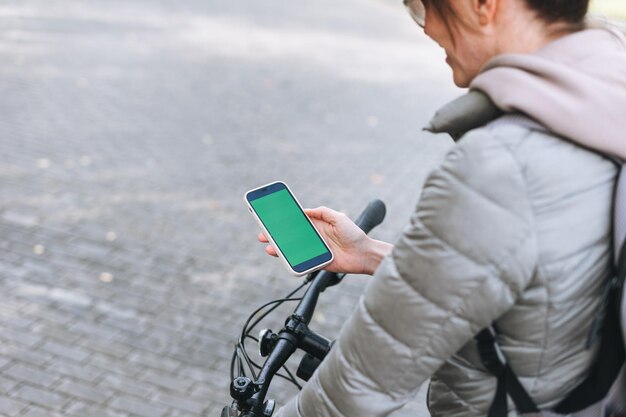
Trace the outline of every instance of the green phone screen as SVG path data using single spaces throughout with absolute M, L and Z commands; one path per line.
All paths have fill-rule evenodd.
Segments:
M 249 201 L 258 216 L 289 263 L 293 267 L 329 252 L 325 245 L 311 225 L 303 212 L 290 194 L 288 190 L 283 189 L 265 196 Z

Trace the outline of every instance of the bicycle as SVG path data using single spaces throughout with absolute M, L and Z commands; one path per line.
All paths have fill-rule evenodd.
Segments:
M 270 301 L 253 312 L 246 321 L 234 350 L 230 368 L 231 374 L 230 394 L 233 399 L 232 405 L 223 407 L 220 417 L 271 417 L 275 408 L 275 400 L 266 400 L 270 384 L 275 375 L 289 380 L 301 388 L 292 373 L 285 366 L 286 361 L 299 349 L 306 353 L 299 365 L 296 376 L 305 381 L 309 379 L 331 349 L 334 342 L 308 328 L 319 297 L 326 288 L 339 284 L 345 275 L 326 271 L 317 271 L 308 275 L 302 284 L 283 298 Z M 257 338 L 249 334 L 265 317 L 281 305 L 289 301 L 299 301 L 298 305 L 287 319 L 284 326 L 277 334 L 268 329 L 262 330 Z M 355 222 L 364 232 L 368 233 L 383 221 L 387 210 L 381 200 L 372 200 Z M 258 343 L 261 356 L 267 358 L 262 366 L 257 365 L 250 359 L 245 346 L 246 339 L 250 339 Z M 302 297 L 292 297 L 308 284 L 311 284 Z M 269 309 L 253 322 L 254 317 L 268 307 Z M 247 366 L 252 379 L 244 372 Z M 278 373 L 281 368 L 285 369 L 286 375 Z M 240 376 L 235 377 L 235 368 Z M 256 373 L 255 368 L 260 370 Z

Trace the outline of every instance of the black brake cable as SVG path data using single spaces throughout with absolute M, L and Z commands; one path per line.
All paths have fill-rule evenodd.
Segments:
M 239 340 L 240 342 L 253 328 L 252 326 L 248 327 L 248 324 L 253 320 L 254 316 L 264 309 L 273 304 L 277 304 L 266 312 L 261 315 L 257 320 L 255 324 L 264 318 L 270 313 L 285 302 L 294 301 L 299 301 L 303 298 L 284 298 L 278 299 L 268 302 L 257 309 L 250 315 L 243 328 Z
M 300 301 L 302 298 L 284 298 L 282 299 L 274 300 L 267 303 L 260 307 L 251 314 L 245 324 L 241 335 L 239 340 L 237 344 L 237 351 L 241 353 L 251 373 L 252 377 L 256 380 L 257 378 L 256 373 L 253 368 L 251 364 L 251 360 L 249 356 L 245 347 L 244 341 L 246 336 L 250 336 L 249 332 L 253 327 L 248 328 L 248 325 L 254 316 L 264 309 L 273 304 L 277 304 L 271 309 L 262 315 L 257 322 L 261 320 L 265 317 L 272 311 L 283 303 L 289 301 Z M 301 285 L 298 290 L 303 287 Z M 292 292 L 291 295 L 292 295 L 296 292 Z
M 251 374 L 253 380 L 257 380 L 257 375 L 252 364 L 252 362 L 249 356 L 248 355 L 244 345 L 240 342 L 238 345 L 238 349 L 242 352 L 243 356 L 243 358 L 245 361 Z
M 235 379 L 234 372 L 235 365 L 237 358 L 237 354 L 236 347 L 233 351 L 233 354 L 231 360 L 230 369 L 230 373 L 231 381 Z
M 241 376 L 246 376 L 242 366 L 241 359 L 239 356 L 238 348 L 238 344 L 235 344 L 234 347 L 233 352 L 233 356 L 231 362 L 231 367 L 230 372 L 231 376 L 231 380 L 235 380 L 235 366 L 237 366 L 238 370 L 238 375 Z
M 294 290 L 282 299 L 277 300 L 267 303 L 252 313 L 249 319 L 244 326 L 245 333 L 249 333 L 254 327 L 268 315 L 276 309 L 281 306 L 283 302 L 287 301 L 296 300 L 301 300 L 301 298 L 290 298 L 308 284 L 309 282 L 305 281 L 304 283 L 299 286 Z M 275 302 L 280 302 L 258 318 L 253 324 L 246 328 L 251 318 L 255 316 L 260 310 Z
M 302 390 L 302 387 L 297 381 L 289 369 L 285 366 L 283 366 L 284 369 L 287 373 L 289 377 L 290 378 L 287 378 L 281 374 L 279 375 L 278 373 L 276 374 L 283 378 L 286 379 L 294 384 L 298 389 L 298 390 Z
M 241 357 L 242 355 L 254 379 L 256 379 L 256 374 L 253 369 L 253 365 L 260 369 L 260 366 L 253 362 L 250 358 L 245 347 L 245 339 L 250 338 L 259 341 L 248 333 L 269 314 L 280 306 L 285 302 L 290 301 L 300 301 L 302 298 L 290 298 L 308 284 L 310 280 L 305 280 L 303 283 L 291 292 L 284 298 L 271 301 L 258 308 L 249 317 L 243 327 L 241 335 L 236 345 L 233 353 L 233 357 L 231 361 L 231 379 L 234 379 L 234 366 L 236 361 L 239 369 L 239 375 L 245 376 L 245 372 L 243 362 Z M 283 367 L 289 376 L 282 375 L 277 373 L 277 376 L 281 377 L 291 382 L 301 390 L 301 387 L 296 380 L 292 373 L 284 365 Z M 276 304 L 262 315 L 249 326 L 248 326 L 255 315 L 272 304 Z
M 239 374 L 243 376 L 246 376 L 245 371 L 243 367 L 243 363 L 239 354 L 239 350 L 238 346 L 236 346 L 235 353 L 237 359 L 237 363 L 239 370 Z

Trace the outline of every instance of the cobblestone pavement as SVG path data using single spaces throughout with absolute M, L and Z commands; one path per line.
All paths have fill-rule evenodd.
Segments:
M 421 127 L 436 108 L 455 95 L 441 52 L 411 23 L 399 4 L 378 0 L 319 0 L 312 2 L 229 0 L 58 0 L 13 0 L 0 3 L 0 386 L 0 416 L 153 417 L 215 416 L 228 401 L 228 369 L 233 341 L 249 312 L 267 300 L 284 294 L 299 282 L 285 273 L 278 262 L 266 256 L 255 238 L 257 229 L 241 201 L 245 190 L 277 178 L 287 181 L 307 206 L 328 205 L 354 216 L 375 196 L 388 204 L 388 219 L 373 235 L 391 241 L 398 235 L 418 197 L 423 178 L 450 145 L 449 139 L 421 134 Z M 333 338 L 351 311 L 368 278 L 354 277 L 325 293 L 312 327 Z M 297 391 L 278 379 L 271 393 L 281 404 Z M 394 416 L 426 415 L 422 396 Z M 282 321 L 280 313 L 266 323 L 276 330 Z

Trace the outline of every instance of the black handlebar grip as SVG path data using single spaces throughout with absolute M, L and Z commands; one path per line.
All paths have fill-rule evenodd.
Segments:
M 366 234 L 383 221 L 385 217 L 386 213 L 386 208 L 385 203 L 378 199 L 374 199 L 376 200 L 371 201 L 368 205 L 359 216 L 355 222 Z

